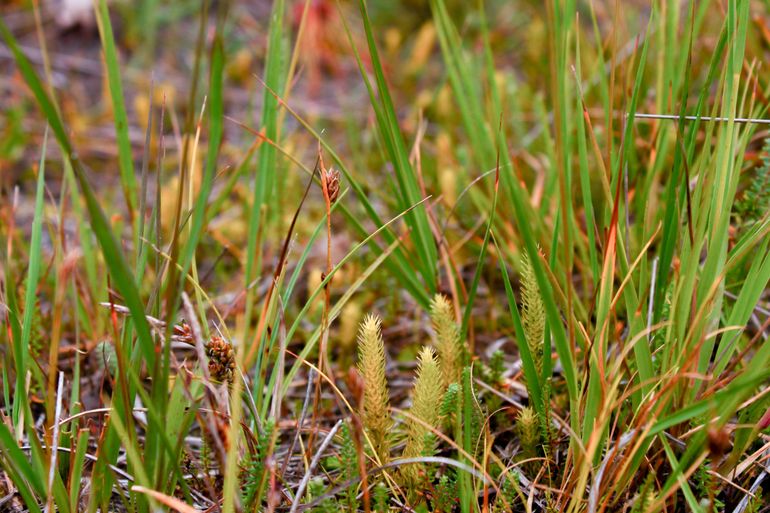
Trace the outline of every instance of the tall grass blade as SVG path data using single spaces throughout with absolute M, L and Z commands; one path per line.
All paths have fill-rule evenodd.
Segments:
M 389 158 L 393 164 L 398 186 L 399 208 L 403 210 L 420 201 L 421 197 L 420 188 L 417 176 L 409 160 L 408 151 L 399 127 L 394 105 L 384 73 L 375 41 L 365 0 L 360 0 L 359 4 L 377 88 L 372 87 L 356 50 L 357 61 L 368 90 L 371 103 L 374 109 L 379 133 L 382 139 Z M 435 293 L 437 285 L 436 278 L 436 269 L 438 257 L 436 246 L 430 227 L 425 207 L 418 207 L 410 212 L 405 219 L 412 232 L 412 240 L 417 254 L 422 277 L 429 294 Z
M 118 147 L 118 160 L 121 180 L 129 217 L 133 222 L 138 206 L 138 195 L 132 155 L 131 143 L 129 137 L 129 127 L 121 78 L 119 62 L 106 0 L 96 0 L 94 5 L 107 71 L 107 76 L 112 104 L 116 136 Z M 138 242 L 138 231 L 134 229 L 134 242 Z
M 45 161 L 47 150 L 47 129 L 43 141 L 38 172 L 34 213 L 29 251 L 30 257 L 25 287 L 25 300 L 21 336 L 14 345 L 14 353 L 16 364 L 16 384 L 13 407 L 13 420 L 17 433 L 17 437 L 21 438 L 21 432 L 24 422 L 33 420 L 21 417 L 28 415 L 29 409 L 27 379 L 30 368 L 30 344 L 33 320 L 37 299 L 37 290 L 40 276 L 41 264 L 41 245 L 45 182 Z

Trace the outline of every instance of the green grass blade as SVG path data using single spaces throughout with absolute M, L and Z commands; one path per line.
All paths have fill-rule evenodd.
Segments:
M 47 149 L 47 130 L 43 142 L 38 172 L 34 212 L 29 253 L 30 257 L 25 288 L 25 302 L 22 325 L 21 336 L 14 345 L 14 349 L 16 364 L 16 386 L 13 405 L 13 420 L 17 430 L 21 429 L 21 418 L 29 408 L 26 380 L 30 365 L 30 344 L 33 318 L 36 307 L 38 282 L 39 282 L 42 255 L 41 250 L 42 227 L 45 184 L 45 161 Z
M 360 0 L 359 4 L 369 51 L 377 86 L 376 93 L 370 83 L 356 49 L 356 56 L 360 71 L 366 83 L 372 105 L 375 111 L 379 133 L 383 140 L 388 156 L 394 167 L 400 199 L 399 208 L 403 210 L 420 201 L 422 195 L 416 174 L 409 161 L 409 155 L 399 127 L 394 106 L 379 57 L 365 0 Z M 429 224 L 426 207 L 420 206 L 409 213 L 406 217 L 406 221 L 412 231 L 412 238 L 418 258 L 422 277 L 430 295 L 437 290 L 436 271 L 438 257 L 436 246 Z
M 0 460 L 3 464 L 3 467 L 9 474 L 18 487 L 18 490 L 30 511 L 39 513 L 41 511 L 35 498 L 34 494 L 41 498 L 45 497 L 45 488 L 43 477 L 34 470 L 24 453 L 15 442 L 13 435 L 5 424 L 0 423 L 0 446 L 3 450 L 0 456 Z
M 258 237 L 265 231 L 266 217 L 265 207 L 274 190 L 276 167 L 276 151 L 273 145 L 262 143 L 259 149 L 254 179 L 254 190 L 251 207 L 249 211 L 249 226 L 247 244 L 245 276 L 245 288 L 261 273 L 261 254 Z M 282 91 L 286 70 L 285 60 L 282 54 L 285 22 L 284 18 L 285 2 L 280 0 L 273 3 L 270 20 L 264 76 L 265 88 L 263 95 L 261 122 L 266 140 L 276 143 L 280 130 L 278 123 L 279 100 L 271 91 Z M 246 312 L 244 325 L 248 327 L 255 297 L 251 291 L 246 294 Z
M 95 5 L 95 12 L 107 69 L 107 77 L 112 104 L 118 150 L 118 160 L 121 179 L 127 207 L 130 219 L 135 220 L 135 210 L 138 206 L 138 199 L 137 184 L 133 162 L 131 144 L 129 137 L 129 127 L 120 72 L 120 67 L 106 0 L 96 0 Z M 136 243 L 138 240 L 138 231 L 134 230 Z
M 87 429 L 81 429 L 78 433 L 75 449 L 75 454 L 72 460 L 72 469 L 69 480 L 70 486 L 70 511 L 78 511 L 77 505 L 80 499 L 81 481 L 85 464 L 85 457 L 88 447 L 88 441 L 90 433 Z

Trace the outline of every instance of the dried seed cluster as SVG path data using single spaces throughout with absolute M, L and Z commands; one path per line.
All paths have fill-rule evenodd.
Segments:
M 209 372 L 213 380 L 223 382 L 232 382 L 235 368 L 235 355 L 232 345 L 221 337 L 214 335 L 206 345 L 206 354 L 209 359 Z
M 173 341 L 183 342 L 194 346 L 194 341 L 192 329 L 186 320 L 182 320 L 180 323 L 175 325 L 173 329 L 172 338 Z
M 325 181 L 330 204 L 334 204 L 338 197 L 340 189 L 340 172 L 333 168 L 322 170 L 322 180 Z
M 235 366 L 235 354 L 232 345 L 221 337 L 217 335 L 213 335 L 209 341 L 205 344 L 205 352 L 209 361 L 208 365 L 211 378 L 220 382 L 232 382 Z M 173 327 L 172 340 L 189 344 L 194 345 L 195 341 L 192 329 L 188 322 L 184 320 Z

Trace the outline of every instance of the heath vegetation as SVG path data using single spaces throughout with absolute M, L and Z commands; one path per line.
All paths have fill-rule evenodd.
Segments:
M 0 511 L 19 512 L 429 512 L 768 512 L 770 442 L 770 136 L 769 125 L 770 2 L 759 0 L 478 0 L 196 0 L 163 2 L 156 0 L 8 0 L 0 10 Z

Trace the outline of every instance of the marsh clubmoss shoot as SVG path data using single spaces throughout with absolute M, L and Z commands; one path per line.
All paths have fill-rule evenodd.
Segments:
M 440 404 L 444 391 L 441 372 L 433 349 L 429 347 L 424 347 L 418 357 L 418 369 L 414 387 L 412 405 L 409 411 L 410 415 L 406 422 L 407 426 L 407 439 L 402 458 L 414 458 L 433 454 L 434 449 L 433 444 L 433 430 L 437 428 L 440 417 L 438 405 Z M 402 467 L 402 475 L 406 483 L 413 485 L 419 480 L 422 465 L 414 464 L 409 464 Z
M 358 338 L 359 370 L 364 382 L 363 402 L 360 413 L 364 427 L 368 434 L 374 451 L 382 463 L 387 462 L 389 451 L 389 430 L 391 426 L 389 407 L 389 392 L 385 374 L 386 366 L 384 345 L 381 334 L 381 321 L 376 315 L 368 314 L 364 319 L 360 327 Z
M 388 487 L 383 482 L 379 482 L 374 488 L 373 495 L 374 511 L 377 513 L 387 513 L 389 510 L 389 499 L 390 499 Z
M 340 443 L 339 456 L 342 476 L 345 481 L 355 482 L 359 475 L 358 457 L 351 427 L 350 422 L 345 422 L 342 426 L 339 432 L 339 439 Z M 345 505 L 348 511 L 359 511 L 359 503 L 357 497 L 357 487 L 352 485 L 345 491 Z
M 537 453 L 538 437 L 539 423 L 535 411 L 530 407 L 525 407 L 520 412 L 517 418 L 517 423 L 516 427 L 519 435 L 522 452 L 525 458 L 533 458 Z
M 438 355 L 444 387 L 450 384 L 459 382 L 462 370 L 465 348 L 460 336 L 460 330 L 455 320 L 450 301 L 443 294 L 436 294 L 431 302 L 430 311 L 432 326 L 435 336 L 435 345 Z
M 522 272 L 521 276 L 522 288 L 522 321 L 527 340 L 527 344 L 539 374 L 541 374 L 543 366 L 543 354 L 546 313 L 530 257 L 525 253 L 522 257 Z

